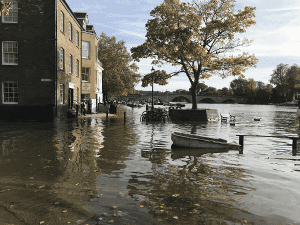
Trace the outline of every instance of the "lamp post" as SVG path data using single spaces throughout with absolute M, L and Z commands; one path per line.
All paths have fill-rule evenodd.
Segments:
M 153 91 L 154 79 L 153 72 L 154 74 L 155 70 L 152 66 L 151 73 L 152 71 L 152 105 L 151 109 L 153 112 L 154 107 L 153 96 Z

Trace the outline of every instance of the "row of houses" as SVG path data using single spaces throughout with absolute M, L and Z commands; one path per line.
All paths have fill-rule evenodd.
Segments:
M 0 40 L 1 44 L 0 65 L 0 91 L 1 95 L 0 108 L 0 119 L 44 119 L 52 119 L 56 117 L 67 117 L 68 113 L 76 108 L 83 101 L 92 100 L 92 111 L 96 113 L 96 106 L 103 102 L 102 87 L 102 67 L 98 57 L 98 38 L 93 26 L 89 24 L 88 14 L 84 12 L 73 12 L 65 0 L 6 0 L 13 3 L 8 15 L 2 14 L 0 20 Z

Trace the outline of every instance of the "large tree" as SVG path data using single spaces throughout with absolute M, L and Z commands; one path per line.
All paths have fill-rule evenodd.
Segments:
M 207 79 L 214 75 L 218 75 L 224 78 L 231 75 L 243 77 L 243 72 L 250 66 L 255 66 L 258 60 L 253 55 L 249 55 L 245 53 L 239 54 L 227 54 L 242 47 L 249 45 L 250 41 L 246 39 L 242 40 L 235 37 L 235 34 L 247 32 L 245 30 L 256 22 L 253 20 L 255 7 L 246 7 L 242 10 L 235 11 L 235 0 L 215 0 L 184 2 L 177 0 L 165 0 L 162 4 L 154 8 L 150 14 L 153 18 L 148 20 L 146 24 L 147 33 L 145 42 L 141 45 L 131 49 L 132 55 L 135 60 L 149 57 L 153 59 L 152 63 L 158 65 L 168 63 L 173 66 L 177 66 L 176 72 L 170 73 L 171 76 L 177 75 L 181 73 L 185 73 L 191 83 L 192 105 L 192 109 L 197 109 L 196 91 L 199 83 L 199 79 Z
M 132 58 L 125 45 L 125 41 L 117 41 L 115 36 L 110 37 L 103 33 L 102 33 L 98 42 L 98 57 L 102 64 L 103 69 L 103 79 L 102 83 L 103 89 L 103 93 L 106 99 L 107 96 L 124 95 L 130 94 L 135 92 L 135 86 L 139 81 L 141 76 L 138 73 L 138 66 L 134 63 Z
M 238 96 L 242 96 L 246 95 L 246 86 L 248 82 L 246 79 L 238 77 L 240 78 L 236 79 L 235 79 L 230 82 L 230 89 L 232 90 L 233 94 Z
M 277 65 L 276 69 L 275 69 L 271 75 L 270 83 L 276 86 L 276 88 L 278 91 L 282 99 L 285 100 L 286 95 L 288 88 L 288 82 L 287 75 L 289 68 L 289 66 L 290 65 L 281 63 L 282 64 Z
M 9 15 L 9 11 L 12 7 L 11 2 L 5 1 L 6 0 L 1 0 L 0 3 L 0 14 L 2 11 L 5 15 Z
M 296 64 L 295 64 L 290 67 L 289 68 L 286 75 L 287 77 L 288 94 L 289 100 L 290 100 L 294 99 L 296 90 L 299 90 L 300 86 L 300 67 Z

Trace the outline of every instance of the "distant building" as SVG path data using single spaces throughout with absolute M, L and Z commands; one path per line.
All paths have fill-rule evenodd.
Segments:
M 87 26 L 72 11 L 65 0 L 50 1 L 30 0 L 24 0 L 20 1 L 12 0 L 8 0 L 13 6 L 8 15 L 0 14 L 0 43 L 1 41 L 0 88 L 1 97 L 0 106 L 0 119 L 31 119 L 38 120 L 51 119 L 55 117 L 66 117 L 69 109 L 75 109 L 80 104 L 82 96 L 89 93 L 92 98 L 96 98 L 93 94 L 97 92 L 98 103 L 101 98 L 102 89 L 96 85 L 101 81 L 96 81 L 88 87 L 93 89 L 84 89 L 85 93 L 82 93 L 82 77 L 86 79 L 87 70 L 83 68 L 90 67 L 90 79 L 96 79 L 98 71 L 97 47 L 97 40 L 96 33 L 93 34 L 91 27 Z M 87 42 L 90 42 L 90 49 L 87 49 Z M 91 58 L 87 59 L 87 53 Z
M 98 38 L 93 26 L 94 25 L 89 25 L 88 14 L 83 12 L 76 13 L 75 14 L 80 22 L 84 29 L 82 33 L 82 67 L 81 71 L 82 77 L 82 88 L 81 99 L 85 101 L 92 100 L 92 112 L 95 113 L 97 108 L 98 103 L 103 102 L 102 85 L 102 71 L 103 69 L 99 60 L 98 59 Z

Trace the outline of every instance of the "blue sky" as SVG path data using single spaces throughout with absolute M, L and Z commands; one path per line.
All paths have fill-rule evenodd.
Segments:
M 279 0 L 275 1 L 267 0 L 236 0 L 237 4 L 242 7 L 249 6 L 256 6 L 256 25 L 251 27 L 241 36 L 254 40 L 250 46 L 242 50 L 250 54 L 254 54 L 259 60 L 257 67 L 248 69 L 244 74 L 247 78 L 252 78 L 257 81 L 261 81 L 269 84 L 270 76 L 278 64 L 282 63 L 291 65 L 296 64 L 300 65 L 300 38 L 298 34 L 300 30 L 300 1 L 290 0 Z M 67 0 L 68 4 L 74 12 L 88 12 L 90 24 L 94 25 L 96 31 L 99 36 L 103 32 L 110 36 L 114 36 L 119 40 L 124 40 L 129 52 L 131 47 L 138 46 L 144 42 L 146 33 L 145 24 L 150 17 L 150 11 L 156 6 L 162 3 L 164 0 L 103 0 L 99 1 L 91 0 Z M 189 89 L 190 85 L 186 75 L 182 74 L 169 80 L 169 84 L 165 86 L 154 85 L 154 90 L 161 91 L 174 91 L 178 89 Z M 204 80 L 206 85 L 218 88 L 228 87 L 233 78 L 222 79 L 218 77 L 213 77 L 208 80 Z M 149 73 L 152 67 L 150 59 L 138 62 L 139 70 L 142 75 Z M 139 83 L 135 89 L 142 90 L 151 90 L 151 87 L 142 88 Z M 169 72 L 173 71 L 174 67 L 166 66 L 164 69 Z

